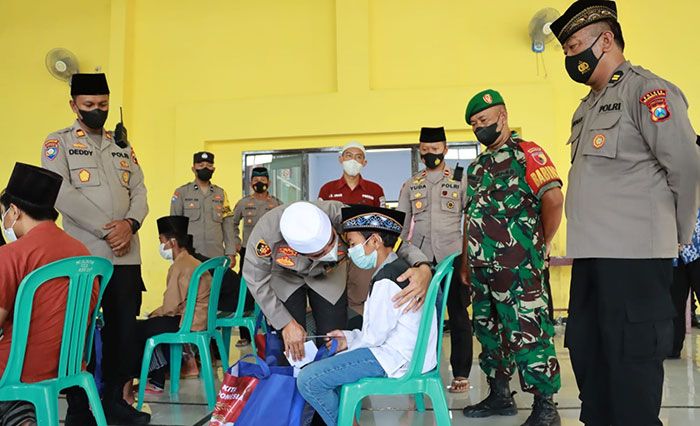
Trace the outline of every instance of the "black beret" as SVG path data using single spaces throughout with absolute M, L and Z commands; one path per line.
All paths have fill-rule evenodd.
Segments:
M 579 30 L 587 26 L 600 21 L 610 19 L 617 21 L 617 8 L 614 1 L 594 0 L 577 0 L 569 7 L 564 14 L 552 23 L 550 28 L 561 44 L 564 44 L 568 38 Z
M 6 188 L 6 192 L 15 198 L 24 202 L 31 206 L 41 208 L 53 208 L 59 192 L 63 179 L 60 175 L 46 169 L 31 165 L 22 163 L 16 163 Z
M 71 96 L 86 95 L 107 95 L 110 93 L 105 74 L 101 73 L 91 74 L 83 74 L 77 73 L 72 75 L 71 80 Z

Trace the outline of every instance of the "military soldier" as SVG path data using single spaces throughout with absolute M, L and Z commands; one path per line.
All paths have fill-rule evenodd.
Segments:
M 690 243 L 698 207 L 700 161 L 695 143 L 696 135 L 688 119 L 686 98 L 678 87 L 647 70 L 627 62 L 623 54 L 625 44 L 614 1 L 582 0 L 574 3 L 550 28 L 563 46 L 567 73 L 575 81 L 589 86 L 591 90 L 574 113 L 568 143 L 571 149 L 571 165 L 566 203 L 567 223 L 567 256 L 574 258 L 566 339 L 582 402 L 580 421 L 589 424 L 661 425 L 659 418 L 664 373 L 662 360 L 671 351 L 673 307 L 669 289 L 672 281 L 672 259 L 678 255 L 678 244 Z
M 176 189 L 171 200 L 170 215 L 186 216 L 190 219 L 189 234 L 193 236 L 195 251 L 204 256 L 212 258 L 226 255 L 231 258 L 232 266 L 235 265 L 235 258 L 236 250 L 233 217 L 225 191 L 210 181 L 215 170 L 214 163 L 214 155 L 210 152 L 198 152 L 194 154 L 192 170 L 195 176 L 195 180 Z
M 401 237 L 407 240 L 412 219 L 415 223 L 412 232 L 412 243 L 418 246 L 433 263 L 437 264 L 450 254 L 462 251 L 461 225 L 466 199 L 465 195 L 466 181 L 462 176 L 462 168 L 457 168 L 454 172 L 446 165 L 444 158 L 447 152 L 446 136 L 443 128 L 429 128 L 425 127 L 421 129 L 419 148 L 422 162 L 426 165 L 426 169 L 418 173 L 405 182 L 400 193 L 397 209 L 406 213 L 406 220 Z M 455 264 L 455 271 L 447 299 L 452 353 L 450 359 L 454 377 L 449 389 L 452 393 L 461 393 L 469 390 L 469 379 L 472 363 L 472 330 L 467 310 L 469 299 L 466 283 L 461 282 L 459 272 L 461 263 L 459 256 Z
M 240 263 L 239 267 L 242 274 L 246 253 L 246 247 L 250 234 L 260 218 L 266 213 L 276 207 L 282 204 L 280 200 L 273 196 L 269 192 L 269 174 L 267 168 L 263 167 L 256 167 L 252 169 L 251 178 L 251 186 L 254 192 L 243 198 L 237 202 L 233 210 L 234 242 L 236 252 L 240 254 Z M 235 346 L 242 347 L 250 343 L 251 337 L 248 328 L 242 327 L 239 330 L 241 339 Z M 253 308 L 254 301 L 248 292 L 246 295 L 245 310 L 249 310 Z M 243 231 L 241 236 L 239 229 L 240 221 L 243 220 Z
M 143 173 L 133 150 L 122 133 L 117 138 L 103 128 L 109 109 L 109 88 L 104 74 L 76 74 L 72 76 L 70 106 L 78 118 L 73 125 L 48 135 L 43 145 L 41 159 L 43 167 L 62 175 L 63 181 L 55 208 L 63 215 L 64 230 L 87 246 L 91 254 L 109 259 L 114 265 L 114 272 L 102 301 L 105 326 L 102 333 L 104 341 L 103 366 L 105 389 L 103 400 L 104 412 L 109 423 L 149 424 L 150 414 L 138 412 L 123 400 L 122 389 L 138 369 L 138 353 L 143 349 L 134 347 L 133 338 L 141 304 L 141 292 L 145 290 L 141 274 L 140 244 L 137 233 L 148 212 L 146 192 Z
M 523 391 L 534 394 L 533 411 L 523 426 L 539 426 L 560 425 L 560 419 L 552 396 L 560 389 L 560 371 L 553 342 L 554 329 L 548 311 L 548 297 L 543 281 L 545 258 L 561 220 L 563 206 L 562 183 L 552 162 L 541 147 L 512 135 L 507 123 L 507 112 L 503 98 L 495 90 L 485 90 L 474 96 L 468 103 L 465 118 L 479 141 L 487 148 L 469 165 L 465 227 L 466 249 L 463 253 L 463 260 L 469 267 L 461 271 L 471 284 L 473 292 L 474 331 L 482 346 L 479 365 L 487 377 L 490 389 L 488 397 L 480 403 L 464 408 L 464 415 L 468 417 L 485 417 L 495 415 L 517 415 L 517 409 L 509 387 L 509 381 L 517 365 Z
M 251 293 L 274 328 L 282 332 L 286 352 L 294 359 L 303 359 L 306 333 L 301 324 L 305 324 L 307 300 L 311 307 L 319 335 L 344 327 L 347 320 L 347 298 L 345 293 L 347 273 L 347 244 L 339 237 L 342 233 L 341 213 L 342 203 L 335 201 L 317 201 L 312 203 L 300 202 L 278 207 L 267 213 L 261 218 L 249 237 L 243 274 Z M 414 266 L 401 276 L 400 281 L 408 279 L 412 282 L 394 299 L 397 306 L 406 305 L 406 310 L 417 310 L 422 306 L 431 276 L 430 268 L 424 254 L 411 244 L 403 244 L 398 250 L 398 254 Z

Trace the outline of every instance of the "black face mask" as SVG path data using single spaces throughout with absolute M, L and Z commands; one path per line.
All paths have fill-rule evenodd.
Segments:
M 584 84 L 590 80 L 591 76 L 604 55 L 604 51 L 598 59 L 593 52 L 593 46 L 595 45 L 602 35 L 601 33 L 596 39 L 589 48 L 576 55 L 565 57 L 565 66 L 570 78 L 576 82 Z
M 203 168 L 205 169 L 200 169 L 196 170 L 197 178 L 204 182 L 208 181 L 212 178 L 213 172 L 214 171 L 207 168 Z
M 498 124 L 498 120 L 496 122 L 488 126 L 484 127 L 476 128 L 474 132 L 477 140 L 488 148 L 488 147 L 492 146 L 501 135 L 501 131 L 497 130 Z
M 255 182 L 257 183 L 253 184 L 253 188 L 256 193 L 263 193 L 268 190 L 268 186 L 266 183 L 262 182 Z
M 85 125 L 91 129 L 102 129 L 105 123 L 108 116 L 108 112 L 97 108 L 92 110 L 88 111 L 78 109 L 82 121 Z
M 425 163 L 426 167 L 429 169 L 434 169 L 443 163 L 444 159 L 444 153 L 438 154 L 430 153 L 422 154 L 421 157 Z

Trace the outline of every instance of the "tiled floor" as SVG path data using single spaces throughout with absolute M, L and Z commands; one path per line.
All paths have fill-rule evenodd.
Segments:
M 700 425 L 700 332 L 696 330 L 688 337 L 681 359 L 665 361 L 666 375 L 662 414 L 662 420 L 665 425 L 672 426 Z M 205 420 L 209 414 L 204 400 L 199 380 L 184 380 L 178 401 L 171 400 L 166 394 L 161 397 L 147 397 L 146 409 L 152 413 L 152 425 L 185 425 L 208 424 Z M 456 396 L 448 393 L 448 402 L 451 412 L 453 425 L 485 425 L 502 426 L 519 425 L 527 418 L 532 400 L 530 395 L 520 392 L 515 396 L 520 411 L 517 417 L 494 418 L 474 420 L 464 418 L 460 410 L 466 405 L 477 402 L 488 392 L 486 382 L 475 361 L 471 376 L 472 387 L 469 393 Z M 364 401 L 361 424 L 389 426 L 398 425 L 435 425 L 434 418 L 430 409 L 425 414 L 420 414 L 415 411 L 413 403 L 408 397 L 396 397 L 392 398 L 374 398 Z M 562 333 L 555 339 L 562 368 L 562 390 L 556 397 L 559 407 L 563 425 L 577 425 L 580 406 L 578 395 L 568 355 L 568 351 L 562 348 Z M 446 383 L 450 377 L 449 362 L 443 357 L 443 377 Z M 237 360 L 240 356 L 240 352 L 234 349 L 231 358 Z M 517 380 L 512 383 L 512 389 L 516 391 L 519 387 Z M 449 352 L 449 336 L 445 340 L 445 350 Z M 479 351 L 479 345 L 475 341 L 475 353 Z

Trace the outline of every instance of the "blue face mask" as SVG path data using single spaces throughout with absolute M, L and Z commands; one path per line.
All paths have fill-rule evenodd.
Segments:
M 377 251 L 375 250 L 369 254 L 365 254 L 364 250 L 364 246 L 369 240 L 368 238 L 364 243 L 352 247 L 348 250 L 348 254 L 352 261 L 358 268 L 366 270 L 370 270 L 376 267 L 377 259 Z

